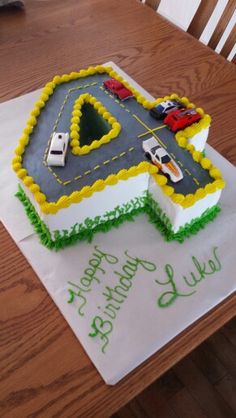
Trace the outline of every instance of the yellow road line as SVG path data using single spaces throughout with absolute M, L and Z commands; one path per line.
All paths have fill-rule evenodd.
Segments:
M 126 153 L 127 152 L 123 152 L 119 154 L 120 157 L 124 156 Z
M 132 116 L 143 126 L 149 131 L 150 131 L 149 127 L 141 120 L 140 119 L 139 117 L 134 114 Z
M 165 125 L 161 125 L 160 127 L 156 127 L 156 128 L 148 130 L 148 131 L 143 133 L 139 135 L 138 134 L 138 138 L 140 138 L 150 133 L 150 130 L 153 132 L 157 131 L 158 130 L 163 129 L 163 128 L 167 126 Z
M 162 141 L 153 131 L 154 130 L 152 130 L 138 117 L 134 114 L 132 116 L 143 126 L 151 133 L 149 134 L 152 134 L 162 146 L 166 149 L 167 149 L 167 147 Z
M 92 171 L 90 170 L 85 171 L 82 175 L 79 175 L 70 180 L 62 182 L 60 179 L 52 169 L 51 167 L 47 166 L 46 162 L 43 162 L 47 167 L 49 171 L 50 171 L 57 181 L 59 183 L 65 186 L 69 184 L 73 181 L 79 180 L 80 179 L 84 176 L 88 175 L 92 173 Z M 121 157 L 127 154 L 127 152 L 125 151 L 123 152 L 122 152 L 118 155 L 111 158 L 111 160 L 107 160 L 103 162 L 103 165 L 106 165 L 110 163 L 112 159 L 112 161 L 114 161 L 120 157 Z M 97 170 L 97 169 L 101 168 L 101 165 L 98 165 L 94 167 L 93 170 Z M 130 152 L 134 150 L 136 148 L 132 147 L 131 147 L 127 150 Z
M 70 93 L 75 91 L 78 90 L 91 86 L 98 84 L 96 83 L 98 82 L 92 82 L 94 83 L 89 83 L 88 85 L 88 83 L 84 85 L 79 85 L 79 86 L 68 89 L 69 94 Z
M 64 185 L 68 184 L 75 180 L 81 179 L 82 177 L 86 175 L 91 174 L 92 171 L 90 170 L 88 170 L 84 172 L 83 175 L 80 175 L 71 180 L 67 181 L 63 183 L 61 182 Z M 112 157 L 111 160 L 107 160 L 103 162 L 103 165 L 106 165 L 110 163 L 112 159 L 112 161 L 114 161 L 120 157 L 123 157 L 127 153 L 125 150 L 123 153 L 122 151 L 119 155 L 115 156 Z M 93 170 L 96 170 L 101 168 L 101 165 L 98 165 L 94 167 Z M 127 150 L 131 152 L 132 151 L 136 148 L 133 147 L 131 147 Z M 49 168 L 52 172 L 54 176 L 56 176 L 50 168 Z
M 184 169 L 186 173 L 190 176 L 191 176 L 191 172 L 187 169 L 186 168 Z
M 151 130 L 154 131 L 162 129 L 168 125 L 164 124 L 160 126 L 153 129 Z
M 193 176 L 193 180 L 199 187 L 200 184 L 198 180 L 194 177 Z
M 150 134 L 150 131 L 149 130 L 145 132 L 139 135 L 138 134 L 138 138 L 140 138 L 148 134 Z
M 48 169 L 57 181 L 58 183 L 63 184 L 63 183 L 60 179 L 54 172 L 51 168 L 52 167 L 47 166 Z

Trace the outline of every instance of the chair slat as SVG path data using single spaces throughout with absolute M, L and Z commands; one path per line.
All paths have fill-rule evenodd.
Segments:
M 211 15 L 214 10 L 217 3 L 217 0 L 201 0 L 201 2 L 190 25 L 188 29 L 188 32 L 193 36 L 199 39 Z
M 228 37 L 228 38 L 225 43 L 220 53 L 220 54 L 226 58 L 227 58 L 233 47 L 235 43 L 236 39 L 236 25 L 234 25 L 234 26 Z M 231 61 L 235 62 L 234 60 Z
M 221 17 L 208 43 L 208 45 L 213 49 L 215 49 L 224 32 L 226 27 L 230 20 L 233 14 L 236 9 L 236 4 L 235 0 L 229 0 Z
M 162 0 L 146 0 L 145 3 L 146 4 L 150 7 L 154 9 L 156 11 L 161 1 Z

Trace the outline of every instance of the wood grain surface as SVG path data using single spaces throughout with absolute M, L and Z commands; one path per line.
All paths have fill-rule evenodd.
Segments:
M 187 96 L 204 108 L 213 118 L 209 142 L 235 165 L 236 162 L 235 109 L 236 74 L 234 65 L 212 51 L 187 34 L 168 23 L 150 8 L 134 0 L 79 0 L 26 0 L 25 12 L 0 11 L 0 101 L 4 101 L 41 87 L 56 74 L 62 74 L 111 60 L 115 62 L 155 97 L 174 91 Z M 186 330 L 114 387 L 106 386 L 39 280 L 2 225 L 0 231 L 0 415 L 5 418 L 90 417 L 103 418 L 108 417 L 140 392 L 229 320 L 235 313 L 235 296 L 230 297 Z
M 213 418 L 235 418 L 236 414 L 236 401 L 235 397 L 236 389 L 236 316 L 216 333 L 203 343 L 191 353 L 152 384 L 148 388 L 113 415 L 112 418 Z

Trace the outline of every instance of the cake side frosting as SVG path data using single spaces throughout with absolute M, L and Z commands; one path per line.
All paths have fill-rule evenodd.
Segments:
M 55 230 L 50 230 L 38 213 L 34 206 L 21 186 L 20 185 L 16 195 L 23 205 L 28 218 L 39 238 L 41 243 L 48 248 L 57 251 L 67 246 L 73 245 L 82 240 L 92 241 L 94 234 L 98 232 L 107 232 L 127 221 L 133 221 L 136 216 L 142 213 L 146 214 L 149 220 L 159 231 L 167 241 L 177 241 L 181 243 L 188 237 L 195 234 L 203 228 L 210 222 L 212 222 L 220 211 L 219 205 L 215 205 L 207 209 L 199 216 L 193 219 L 179 228 L 177 232 L 173 232 L 171 221 L 161 208 L 159 204 L 154 200 L 152 195 L 147 192 L 145 196 L 133 199 L 125 204 L 117 207 L 103 216 L 97 216 L 94 218 L 86 218 L 84 223 L 75 222 L 69 229 Z

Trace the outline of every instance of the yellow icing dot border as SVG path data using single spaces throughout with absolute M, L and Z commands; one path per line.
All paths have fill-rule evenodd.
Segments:
M 175 136 L 180 146 L 188 150 L 196 161 L 209 171 L 209 175 L 214 178 L 214 182 L 206 185 L 204 188 L 200 188 L 193 194 L 184 195 L 175 193 L 173 188 L 165 184 L 167 181 L 165 176 L 158 173 L 157 167 L 148 162 L 143 162 L 128 169 L 122 169 L 116 174 L 109 175 L 105 180 L 98 180 L 91 186 L 85 186 L 79 191 L 75 191 L 68 196 L 62 196 L 55 202 L 47 202 L 45 194 L 40 191 L 40 187 L 35 182 L 33 177 L 29 176 L 26 169 L 22 165 L 22 156 L 27 145 L 34 127 L 37 123 L 37 119 L 42 109 L 53 92 L 57 85 L 73 80 L 89 76 L 98 73 L 106 73 L 111 77 L 121 81 L 133 94 L 136 99 L 144 108 L 149 109 L 164 100 L 173 99 L 177 99 L 189 108 L 196 107 L 186 97 L 180 97 L 174 93 L 163 98 L 159 98 L 152 102 L 148 100 L 143 96 L 111 67 L 98 65 L 78 72 L 74 72 L 60 76 L 55 76 L 52 81 L 46 84 L 42 92 L 31 113 L 17 147 L 15 150 L 15 155 L 12 161 L 12 166 L 17 175 L 34 196 L 43 213 L 48 214 L 55 214 L 61 209 L 68 207 L 74 203 L 78 203 L 84 198 L 88 198 L 95 192 L 103 190 L 107 186 L 115 185 L 119 180 L 124 180 L 142 173 L 147 172 L 153 176 L 165 195 L 169 196 L 173 202 L 180 205 L 185 208 L 192 206 L 196 201 L 217 190 L 224 188 L 225 184 L 222 178 L 220 170 L 213 166 L 210 160 L 197 153 L 193 145 L 188 143 L 188 138 L 194 135 L 210 125 L 211 121 L 210 116 L 205 114 L 203 109 L 197 108 L 202 117 L 199 122 L 179 132 Z
M 109 143 L 110 141 L 118 136 L 121 130 L 121 126 L 118 122 L 116 118 L 108 111 L 102 103 L 98 101 L 95 97 L 88 93 L 83 93 L 85 94 L 81 94 L 75 102 L 72 113 L 72 116 L 70 128 L 70 136 L 71 140 L 70 143 L 73 155 L 83 155 L 87 154 L 93 150 L 98 148 L 104 144 Z M 93 140 L 90 145 L 80 146 L 80 133 L 79 135 L 80 127 L 79 125 L 82 114 L 81 109 L 84 103 L 88 103 L 92 105 L 97 112 L 112 126 L 109 132 L 101 137 L 99 140 Z
M 141 162 L 138 166 L 134 166 L 128 169 L 124 169 L 120 170 L 117 174 L 112 174 L 108 176 L 105 180 L 98 180 L 91 186 L 85 186 L 79 191 L 75 191 L 68 196 L 61 196 L 57 202 L 47 202 L 44 194 L 40 192 L 39 187 L 35 184 L 31 184 L 29 187 L 40 207 L 43 213 L 48 214 L 53 214 L 57 213 L 59 209 L 67 208 L 74 203 L 79 203 L 83 198 L 87 198 L 91 196 L 94 192 L 102 191 L 106 186 L 112 186 L 116 184 L 121 180 L 126 180 L 131 177 L 137 176 L 139 174 L 147 172 L 151 174 L 155 173 L 159 170 L 157 167 L 147 162 Z M 28 177 L 26 176 L 23 181 L 27 186 L 24 180 Z

